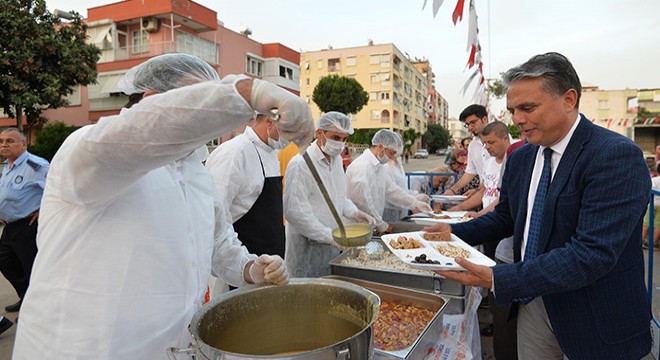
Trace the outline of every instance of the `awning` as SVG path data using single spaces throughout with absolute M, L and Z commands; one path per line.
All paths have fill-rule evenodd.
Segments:
M 122 91 L 116 86 L 118 82 L 125 74 L 114 74 L 112 75 L 99 76 L 98 80 L 100 87 L 100 93 L 118 93 Z

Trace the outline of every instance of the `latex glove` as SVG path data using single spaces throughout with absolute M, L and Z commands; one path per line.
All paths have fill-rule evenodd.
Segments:
M 281 285 L 288 283 L 288 275 L 285 263 L 281 257 L 277 255 L 261 255 L 253 262 L 249 270 L 249 274 L 252 280 L 252 282 L 256 284 L 269 283 Z
M 269 116 L 277 125 L 281 136 L 296 143 L 300 148 L 306 148 L 310 143 L 313 138 L 314 130 L 314 124 L 309 105 L 299 97 L 269 82 L 257 79 L 253 79 L 250 100 L 250 104 L 253 109 L 259 113 Z M 277 118 L 274 118 L 271 109 L 277 109 Z
M 419 201 L 415 202 L 413 210 L 417 212 L 427 213 L 433 211 L 429 204 L 426 202 Z
M 367 223 L 371 225 L 375 225 L 376 224 L 376 220 L 365 212 L 359 210 L 353 215 L 352 219 L 359 223 Z
M 324 243 L 322 244 L 330 245 L 334 247 L 340 251 L 344 251 L 345 249 L 343 246 L 337 243 L 332 235 L 332 231 L 329 231 L 326 235 L 324 239 L 320 239 L 319 242 Z
M 417 194 L 415 194 L 415 198 L 419 201 L 423 202 L 428 203 L 430 202 L 430 198 L 427 194 L 419 193 Z
M 383 222 L 380 223 L 376 225 L 376 227 L 377 231 L 381 233 L 385 232 L 389 228 L 389 224 L 388 223 L 383 221 Z

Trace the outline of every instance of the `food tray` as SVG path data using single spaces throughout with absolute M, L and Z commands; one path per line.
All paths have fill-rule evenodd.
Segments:
M 467 199 L 467 197 L 463 195 L 431 195 L 431 199 L 436 202 L 455 204 L 459 203 Z
M 333 275 L 338 275 L 406 288 L 438 293 L 443 295 L 464 296 L 466 292 L 465 286 L 454 280 L 447 279 L 431 271 L 422 271 L 411 268 L 399 261 L 391 252 L 388 247 L 383 244 L 381 238 L 371 238 L 381 243 L 387 255 L 393 257 L 396 262 L 397 268 L 383 268 L 380 260 L 368 260 L 364 261 L 359 257 L 365 250 L 357 249 L 353 249 L 344 252 L 330 261 L 331 271 Z
M 465 217 L 467 211 L 444 211 L 439 215 L 450 216 L 446 219 L 432 216 L 428 214 L 424 213 L 413 214 L 409 216 L 410 220 L 418 224 L 431 226 L 440 223 L 453 224 L 465 222 L 472 220 L 472 218 Z
M 425 241 L 422 235 L 424 232 L 413 232 L 383 235 L 381 238 L 386 245 L 391 251 L 394 254 L 405 263 L 413 268 L 423 270 L 464 270 L 464 268 L 455 263 L 454 257 L 448 257 L 441 254 L 435 247 L 444 246 L 448 244 L 468 251 L 469 253 L 467 260 L 479 265 L 490 266 L 495 266 L 495 262 L 453 234 L 451 234 L 452 241 Z M 417 240 L 421 246 L 414 249 L 394 249 L 390 243 L 390 240 L 395 240 L 402 236 Z M 419 255 L 425 254 L 427 259 L 440 262 L 437 264 L 417 263 L 412 261 Z
M 375 293 L 384 301 L 392 302 L 424 308 L 435 312 L 434 316 L 417 338 L 408 348 L 396 351 L 387 351 L 378 349 L 374 349 L 374 359 L 385 360 L 396 360 L 400 359 L 411 360 L 421 359 L 425 358 L 430 348 L 434 346 L 438 339 L 443 326 L 442 317 L 447 307 L 451 301 L 449 298 L 427 293 L 361 280 L 337 276 L 326 276 L 325 278 L 349 282 L 363 287 Z

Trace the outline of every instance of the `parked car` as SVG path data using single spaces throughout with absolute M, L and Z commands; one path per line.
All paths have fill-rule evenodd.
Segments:
M 417 149 L 413 156 L 416 159 L 424 159 L 428 158 L 429 153 L 428 152 L 426 149 Z
M 349 166 L 352 160 L 351 156 L 351 152 L 348 146 L 345 146 L 344 149 L 341 154 L 344 170 Z
M 447 155 L 450 151 L 451 153 L 451 149 L 447 148 L 442 148 L 444 149 L 437 149 L 436 151 L 436 155 L 441 156 Z

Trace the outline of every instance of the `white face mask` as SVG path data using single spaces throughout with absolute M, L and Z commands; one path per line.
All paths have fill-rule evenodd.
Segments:
M 277 131 L 279 135 L 279 140 L 276 140 L 270 137 L 269 131 L 267 128 L 268 140 L 268 144 L 271 148 L 275 150 L 279 150 L 283 149 L 287 147 L 290 141 L 283 137 L 276 126 Z
M 381 157 L 377 157 L 377 158 L 381 164 L 386 164 L 390 160 L 384 150 L 383 152 L 383 156 Z
M 335 156 L 340 155 L 345 146 L 345 142 L 342 142 L 326 138 L 325 144 L 321 146 L 321 150 L 326 154 L 330 156 Z

